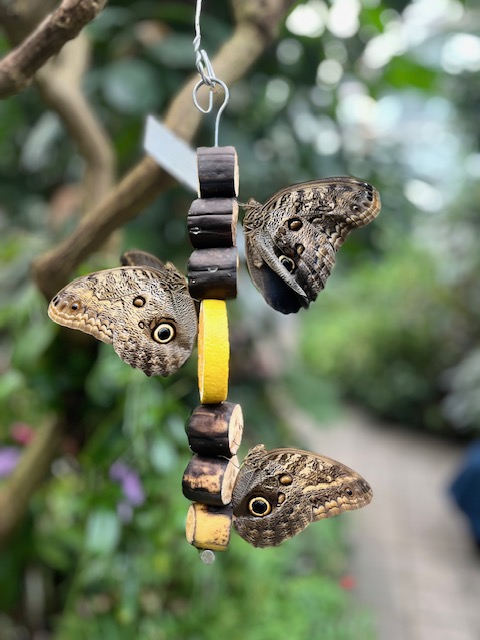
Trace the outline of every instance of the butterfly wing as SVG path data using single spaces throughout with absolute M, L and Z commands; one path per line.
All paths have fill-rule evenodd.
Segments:
M 252 201 L 246 205 L 246 214 L 244 220 L 247 264 L 253 281 L 271 307 L 285 314 L 297 312 L 302 307 L 307 308 L 324 287 L 334 265 L 336 252 L 353 229 L 366 225 L 377 216 L 380 210 L 380 198 L 378 192 L 369 184 L 355 179 L 338 177 L 303 183 L 282 190 L 271 196 L 264 205 Z
M 124 252 L 120 259 L 121 266 L 144 266 L 162 272 L 164 271 L 166 265 L 158 258 L 154 255 L 142 250 L 135 249 Z M 183 276 L 177 271 L 180 281 L 184 281 Z M 172 271 L 176 271 L 175 266 Z
M 197 318 L 194 302 L 188 293 L 184 278 L 170 262 L 165 265 L 153 256 L 156 266 L 127 266 L 92 273 L 76 279 L 60 291 L 50 302 L 48 313 L 53 321 L 63 326 L 79 330 L 113 346 L 120 358 L 133 367 L 142 369 L 146 375 L 168 375 L 179 368 L 191 354 L 197 330 Z
M 303 530 L 311 522 L 363 507 L 371 501 L 372 491 L 367 482 L 357 473 L 345 465 L 324 456 L 296 449 L 276 449 L 268 452 L 263 445 L 258 445 L 249 452 L 242 465 L 234 488 L 232 500 L 235 528 L 241 537 L 254 546 L 261 547 L 276 546 Z

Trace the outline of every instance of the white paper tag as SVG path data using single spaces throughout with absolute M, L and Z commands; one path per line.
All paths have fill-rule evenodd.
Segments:
M 147 154 L 151 156 L 161 167 L 181 183 L 192 191 L 196 193 L 198 188 L 197 153 L 190 146 L 177 136 L 167 127 L 153 116 L 149 115 L 146 122 L 144 142 L 144 148 Z

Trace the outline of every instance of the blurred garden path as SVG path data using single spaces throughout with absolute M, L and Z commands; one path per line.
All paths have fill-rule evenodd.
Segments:
M 446 491 L 462 456 L 464 446 L 421 433 L 410 431 L 386 424 L 376 424 L 358 412 L 348 412 L 341 421 L 321 431 L 308 421 L 295 420 L 295 426 L 308 448 L 339 460 L 361 473 L 371 483 L 374 493 L 373 503 L 366 508 L 346 515 L 348 535 L 352 553 L 350 572 L 354 579 L 354 589 L 359 601 L 373 612 L 378 632 L 378 640 L 480 640 L 480 557 L 474 551 L 465 522 L 452 504 Z

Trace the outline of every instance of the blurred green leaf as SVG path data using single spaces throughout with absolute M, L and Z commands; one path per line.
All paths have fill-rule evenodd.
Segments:
M 151 55 L 153 59 L 170 68 L 182 68 L 190 70 L 195 59 L 193 49 L 192 40 L 191 36 L 178 34 L 171 34 L 165 39 L 149 47 L 148 51 Z
M 172 470 L 178 459 L 177 451 L 170 441 L 165 438 L 158 437 L 153 440 L 150 446 L 150 458 L 153 468 L 160 473 L 164 473 Z
M 119 542 L 121 529 L 118 517 L 115 512 L 104 510 L 95 510 L 89 516 L 86 524 L 85 541 L 85 549 L 91 553 L 105 555 L 112 553 Z
M 102 86 L 103 95 L 110 106 L 122 113 L 129 114 L 143 114 L 148 111 L 159 107 L 163 94 L 159 76 L 154 68 L 148 62 L 132 58 L 112 62 L 105 71 Z
M 13 355 L 13 363 L 21 369 L 27 368 L 37 361 L 51 343 L 56 333 L 56 329 L 52 322 L 39 321 L 36 325 L 32 324 L 25 329 L 22 339 L 16 343 Z
M 407 56 L 394 57 L 389 64 L 388 69 L 385 75 L 385 79 L 394 87 L 399 89 L 416 87 L 425 91 L 432 91 L 438 86 L 439 76 L 438 71 L 427 68 L 411 59 Z

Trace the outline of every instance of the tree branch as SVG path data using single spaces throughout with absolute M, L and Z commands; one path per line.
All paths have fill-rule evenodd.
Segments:
M 84 26 L 96 17 L 105 5 L 106 0 L 64 0 L 59 8 L 43 20 L 33 32 L 19 46 L 4 57 L 0 64 L 0 99 L 16 94 L 26 88 L 30 83 L 34 74 L 54 55 L 61 49 L 66 42 L 76 37 Z
M 145 157 L 130 171 L 107 197 L 85 215 L 74 232 L 59 245 L 38 258 L 33 265 L 33 273 L 37 286 L 48 299 L 66 283 L 71 273 L 81 261 L 102 245 L 111 232 L 135 217 L 155 199 L 172 182 L 172 178 L 149 157 Z M 279 0 L 264 2 L 260 0 L 237 2 L 236 13 L 239 20 L 232 36 L 221 49 L 212 62 L 216 75 L 230 86 L 243 77 L 275 37 L 279 22 L 289 7 L 294 4 L 294 0 Z M 186 141 L 193 140 L 202 116 L 192 104 L 192 90 L 198 78 L 190 79 L 169 106 L 164 122 L 175 134 Z
M 38 430 L 33 440 L 26 449 L 21 458 L 19 463 L 6 483 L 4 483 L 0 491 L 0 546 L 13 532 L 26 511 L 31 495 L 47 474 L 51 464 L 57 453 L 63 431 L 60 422 L 55 422 Z
M 107 194 L 113 186 L 116 160 L 111 141 L 81 89 L 81 82 L 88 63 L 90 46 L 87 36 L 82 33 L 77 38 L 66 44 L 56 58 L 49 61 L 35 76 L 35 84 L 42 98 L 60 117 L 67 131 L 85 162 L 84 193 L 84 210 L 92 206 Z
M 58 4 L 58 0 L 10 0 L 8 3 L 4 1 L 0 2 L 0 23 L 5 30 L 11 43 L 17 45 L 30 35 L 40 22 L 44 19 L 46 15 L 53 12 Z

